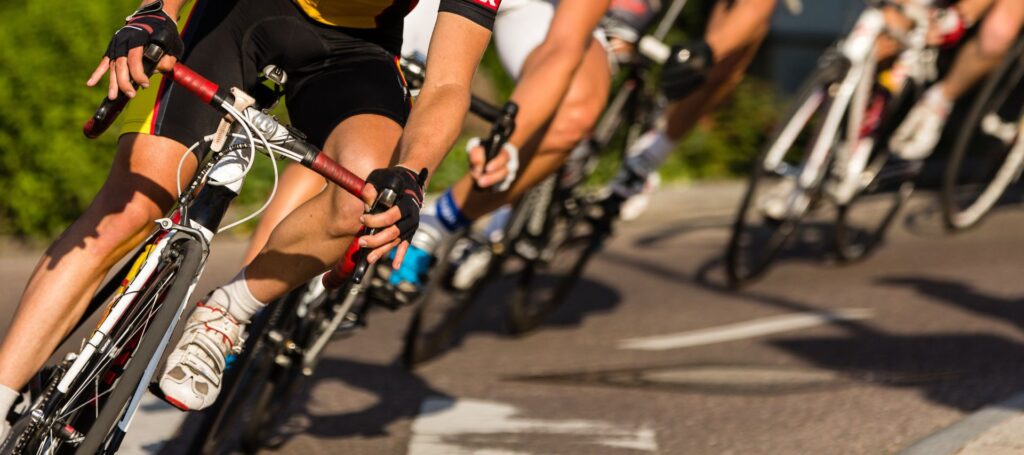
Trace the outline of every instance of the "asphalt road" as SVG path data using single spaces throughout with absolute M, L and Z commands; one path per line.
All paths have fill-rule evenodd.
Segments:
M 369 329 L 352 338 L 332 344 L 315 377 L 295 399 L 275 453 L 414 454 L 716 454 L 893 453 L 991 403 L 1024 390 L 1023 282 L 1020 265 L 1024 260 L 1024 211 L 1013 205 L 1000 208 L 981 228 L 952 237 L 942 233 L 929 195 L 919 195 L 907 209 L 883 249 L 864 262 L 840 267 L 818 245 L 824 233 L 813 228 L 804 232 L 805 245 L 778 264 L 765 279 L 737 293 L 723 288 L 720 260 L 739 187 L 730 183 L 664 191 L 641 220 L 624 225 L 605 251 L 595 258 L 569 302 L 544 326 L 528 337 L 512 338 L 503 331 L 502 289 L 492 289 L 471 314 L 467 333 L 449 354 L 411 373 L 395 361 L 411 310 L 373 313 Z M 132 451 L 174 453 L 181 444 L 162 444 L 182 415 L 151 404 L 135 433 L 145 434 Z M 7 283 L 23 282 L 32 264 L 31 255 L 8 253 L 0 258 L 0 276 Z M 219 248 L 209 271 L 221 280 L 233 274 L 242 246 L 229 242 Z M 10 312 L 18 294 L 13 286 L 0 291 L 2 310 Z

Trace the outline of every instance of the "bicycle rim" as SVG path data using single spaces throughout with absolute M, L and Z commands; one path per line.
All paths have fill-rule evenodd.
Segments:
M 421 300 L 406 331 L 402 357 L 403 362 L 409 369 L 435 358 L 441 354 L 455 342 L 461 326 L 484 284 L 492 273 L 495 258 L 492 253 L 484 272 L 467 287 L 457 288 L 453 285 L 454 275 L 459 272 L 455 262 L 460 259 L 453 256 L 459 252 L 455 247 L 465 241 L 461 246 L 472 250 L 490 248 L 488 242 L 475 239 L 472 233 L 466 231 L 457 236 L 442 247 L 441 261 L 431 271 Z
M 178 315 L 181 303 L 187 298 L 198 275 L 202 259 L 201 247 L 197 240 L 185 239 L 176 242 L 171 247 L 172 252 L 177 251 L 177 259 L 168 266 L 170 270 L 166 280 L 166 288 L 156 292 L 153 312 L 144 330 L 138 334 L 138 343 L 133 353 L 121 352 L 130 357 L 126 360 L 136 359 L 140 361 L 129 361 L 122 374 L 112 386 L 109 396 L 81 444 L 76 450 L 75 454 L 116 453 L 118 441 L 114 441 L 114 446 L 106 447 L 117 423 L 122 417 L 126 406 L 136 391 L 151 359 L 160 355 L 158 351 L 168 331 Z
M 536 328 L 558 309 L 581 278 L 583 271 L 599 242 L 599 234 L 595 226 L 585 215 L 586 204 L 581 198 L 555 195 L 546 209 L 547 214 L 544 229 L 538 232 L 527 229 L 510 244 L 511 249 L 505 262 L 505 268 L 513 277 L 515 288 L 509 307 L 509 330 L 515 334 L 523 334 Z
M 801 187 L 796 183 L 808 163 L 810 152 L 822 131 L 822 120 L 832 103 L 832 85 L 846 74 L 831 67 L 826 67 L 819 70 L 805 86 L 785 121 L 775 132 L 758 158 L 748 180 L 747 188 L 734 223 L 725 258 L 728 279 L 731 286 L 740 286 L 762 275 L 795 233 L 810 209 L 819 197 L 823 176 L 809 187 Z M 773 199 L 782 201 L 780 213 L 769 214 L 766 207 Z M 829 164 L 827 160 L 816 167 L 820 172 L 827 172 Z
M 1010 56 L 986 81 L 975 101 L 965 122 L 967 134 L 958 135 L 943 178 L 941 205 L 946 226 L 952 230 L 963 230 L 976 226 L 999 201 L 1009 186 L 1019 178 L 1024 161 L 1024 141 L 1020 140 L 1020 124 L 1024 107 L 1024 39 L 1018 41 Z

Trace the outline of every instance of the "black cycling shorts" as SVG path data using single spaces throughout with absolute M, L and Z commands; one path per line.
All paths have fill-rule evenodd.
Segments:
M 260 81 L 259 74 L 268 64 L 276 65 L 286 71 L 285 98 L 291 123 L 308 136 L 311 143 L 321 147 L 335 127 L 349 117 L 360 114 L 378 114 L 404 126 L 410 110 L 410 97 L 395 57 L 380 45 L 365 38 L 355 38 L 356 31 L 321 24 L 308 18 L 290 0 L 196 0 L 183 25 L 182 36 L 187 48 L 182 61 L 200 74 L 224 87 L 237 87 L 249 92 Z M 141 132 L 167 137 L 188 146 L 214 132 L 222 116 L 185 89 L 163 79 L 155 96 L 140 96 L 125 113 L 125 126 L 121 133 Z

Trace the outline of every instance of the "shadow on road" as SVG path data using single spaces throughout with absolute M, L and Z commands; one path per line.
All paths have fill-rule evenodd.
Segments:
M 396 363 L 385 365 L 359 362 L 345 359 L 324 358 L 318 366 L 315 375 L 295 398 L 290 410 L 291 414 L 280 435 L 281 440 L 274 445 L 280 446 L 296 435 L 307 434 L 318 439 L 337 439 L 357 436 L 367 438 L 389 436 L 389 426 L 396 421 L 420 415 L 420 405 L 426 397 L 448 397 L 444 393 L 432 388 L 421 378 Z M 318 386 L 333 381 L 339 381 L 350 387 L 369 393 L 372 397 L 373 405 L 348 412 L 330 414 L 316 409 L 319 404 L 314 395 Z M 340 399 L 342 405 L 350 400 Z
M 1024 389 L 1024 370 L 1018 367 L 1024 363 L 1024 344 L 1003 336 L 987 334 L 941 333 L 906 335 L 889 333 L 872 326 L 867 321 L 839 320 L 832 323 L 845 331 L 845 335 L 822 337 L 779 336 L 766 343 L 806 360 L 814 366 L 830 370 L 857 381 L 898 388 L 915 388 L 933 402 L 961 410 L 971 411 L 1006 398 Z M 614 255 L 614 260 L 676 282 L 692 282 L 708 291 L 755 304 L 792 312 L 819 312 L 829 307 L 754 291 L 737 292 L 725 286 L 717 271 L 721 269 L 721 258 L 706 262 L 691 278 L 684 273 L 659 264 L 621 255 Z M 1024 301 L 988 296 L 971 287 L 958 283 L 919 278 L 894 278 L 881 281 L 882 285 L 909 286 L 939 302 L 956 305 L 979 314 L 1008 321 L 1024 328 Z
M 612 312 L 620 303 L 622 297 L 618 291 L 583 275 L 570 293 L 568 298 L 536 331 L 548 328 L 568 328 L 579 327 L 589 315 Z M 503 335 L 510 334 L 507 324 L 509 299 L 514 291 L 514 283 L 505 276 L 488 286 L 476 300 L 466 317 L 459 334 L 449 350 L 459 346 L 466 337 L 476 333 L 491 333 Z

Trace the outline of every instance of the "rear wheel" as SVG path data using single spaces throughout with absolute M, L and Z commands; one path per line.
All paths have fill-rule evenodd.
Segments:
M 407 329 L 402 357 L 406 366 L 411 368 L 435 358 L 451 346 L 458 335 L 462 323 L 491 272 L 494 257 L 491 242 L 479 238 L 473 232 L 465 231 L 442 245 L 436 266 L 431 269 L 421 300 Z
M 748 181 L 748 186 L 734 224 L 726 255 L 727 275 L 731 285 L 738 286 L 761 276 L 795 232 L 807 213 L 819 198 L 824 175 L 820 175 L 810 183 L 799 181 L 808 168 L 820 174 L 827 173 L 829 162 L 810 162 L 812 148 L 819 142 L 824 120 L 832 104 L 835 85 L 846 75 L 848 64 L 837 57 L 819 69 L 803 88 L 785 123 L 778 128 L 756 161 Z
M 511 275 L 515 288 L 509 307 L 509 330 L 515 334 L 523 334 L 536 328 L 561 305 L 578 282 L 587 263 L 599 246 L 600 233 L 595 224 L 588 216 L 589 205 L 583 197 L 577 197 L 575 188 L 558 188 L 557 181 L 553 178 L 536 189 L 537 193 L 524 201 L 528 205 L 521 210 L 522 228 L 514 231 L 515 235 L 510 240 L 503 268 L 507 275 Z
M 998 69 L 989 76 L 976 98 L 964 125 L 965 134 L 958 135 L 946 168 L 942 188 L 942 211 L 947 227 L 953 230 L 963 230 L 977 225 L 1001 198 L 1008 187 L 1019 179 L 1024 161 L 1024 142 L 1020 137 L 1020 128 L 1024 106 L 1024 39 L 1021 39 Z
M 897 95 L 888 101 L 878 127 L 872 135 L 861 140 L 861 146 L 870 148 L 870 157 L 864 169 L 856 177 L 854 196 L 848 202 L 839 204 L 835 229 L 836 251 L 842 261 L 856 261 L 868 256 L 883 240 L 886 232 L 914 188 L 914 179 L 920 170 L 921 162 L 895 159 L 888 147 L 889 138 L 903 120 L 918 98 L 919 92 L 916 85 L 910 83 Z M 875 99 L 881 103 L 887 95 L 879 91 L 875 93 Z

